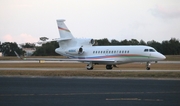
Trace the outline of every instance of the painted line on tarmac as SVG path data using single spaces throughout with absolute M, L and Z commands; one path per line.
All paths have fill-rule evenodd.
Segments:
M 151 102 L 155 101 L 156 102 L 161 102 L 165 100 L 161 99 L 149 99 L 148 97 L 148 99 L 134 98 L 106 98 L 106 101 L 147 101 Z

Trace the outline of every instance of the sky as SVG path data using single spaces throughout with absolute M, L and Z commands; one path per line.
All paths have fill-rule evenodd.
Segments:
M 0 0 L 0 42 L 17 42 L 18 44 L 27 42 L 31 43 L 39 41 L 39 37 L 46 37 L 50 39 L 59 38 L 59 34 L 56 21 L 58 19 L 66 19 L 65 23 L 75 38 L 89 38 L 100 39 L 107 38 L 110 40 L 115 39 L 120 41 L 126 39 L 128 40 L 133 39 L 148 41 L 154 40 L 160 42 L 174 38 L 180 39 L 180 0 Z

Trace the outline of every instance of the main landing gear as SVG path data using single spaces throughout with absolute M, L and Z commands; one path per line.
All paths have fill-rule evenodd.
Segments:
M 111 70 L 113 68 L 112 65 L 106 65 L 106 69 L 109 70 Z
M 93 70 L 93 64 L 91 63 L 89 64 L 87 64 L 87 70 Z
M 150 70 L 150 66 L 151 64 L 152 63 L 148 62 L 146 64 L 146 69 L 149 70 Z
M 94 64 L 91 63 L 87 64 L 86 68 L 88 69 L 86 70 L 93 70 L 93 65 Z M 113 67 L 118 68 L 116 65 L 106 65 L 106 69 L 109 70 L 111 70 Z

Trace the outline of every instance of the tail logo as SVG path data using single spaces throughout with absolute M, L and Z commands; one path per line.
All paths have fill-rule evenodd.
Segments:
M 70 32 L 70 30 L 63 28 L 62 28 L 58 26 L 59 31 L 60 30 L 63 30 L 69 32 Z

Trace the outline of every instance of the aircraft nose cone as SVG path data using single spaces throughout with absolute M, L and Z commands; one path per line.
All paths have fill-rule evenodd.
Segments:
M 161 54 L 160 59 L 164 60 L 165 59 L 167 58 L 165 56 Z
M 163 54 L 162 57 L 163 60 L 166 59 L 166 58 Z

